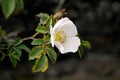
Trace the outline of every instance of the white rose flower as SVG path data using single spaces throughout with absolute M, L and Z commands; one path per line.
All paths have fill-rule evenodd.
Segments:
M 72 21 L 66 17 L 61 19 L 54 25 L 53 29 L 52 26 L 50 27 L 51 41 L 52 47 L 54 47 L 54 45 L 57 47 L 62 54 L 69 52 L 73 52 L 73 53 L 77 51 L 79 46 L 80 46 L 81 42 L 80 44 L 80 39 L 76 36 L 78 32 L 77 33 L 77 28 L 76 27 Z

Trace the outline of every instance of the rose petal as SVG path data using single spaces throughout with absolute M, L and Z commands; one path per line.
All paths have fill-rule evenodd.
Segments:
M 53 31 L 61 30 L 65 31 L 66 35 L 69 36 L 73 37 L 73 36 L 77 35 L 77 29 L 75 25 L 71 20 L 66 17 L 64 18 L 63 18 L 56 23 L 53 29 Z
M 61 28 L 62 24 L 63 24 L 70 21 L 66 16 L 65 18 L 61 18 L 54 26 L 54 29 L 59 28 Z
M 77 35 L 77 29 L 75 25 L 74 26 L 73 22 L 69 21 L 70 22 L 66 22 L 66 24 L 62 25 L 61 29 L 65 31 L 63 32 L 65 32 L 67 37 L 75 37 L 73 36 Z
M 80 44 L 80 39 L 77 37 L 70 37 L 72 38 L 68 38 L 65 43 L 62 44 L 63 48 L 64 46 L 64 51 L 61 51 L 62 54 L 69 52 L 76 52 L 77 51 L 79 46 L 80 46 L 81 42 Z
M 50 26 L 50 30 L 51 38 L 50 39 L 52 47 L 54 47 L 54 33 L 52 27 L 53 26 Z
M 64 51 L 64 48 L 62 44 L 58 42 L 55 42 L 55 45 L 61 53 Z

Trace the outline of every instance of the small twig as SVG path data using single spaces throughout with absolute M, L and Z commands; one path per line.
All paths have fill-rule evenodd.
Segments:
M 33 35 L 34 36 L 24 38 L 22 39 L 23 41 L 30 40 L 34 40 L 36 38 L 33 38 L 39 34 L 39 32 L 38 32 Z
M 36 33 L 32 36 L 33 38 L 39 34 L 39 32 Z
M 34 40 L 36 38 L 32 37 L 27 37 L 22 39 L 23 41 L 30 40 Z

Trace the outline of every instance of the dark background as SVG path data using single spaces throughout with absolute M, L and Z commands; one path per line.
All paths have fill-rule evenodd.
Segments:
M 41 12 L 52 14 L 57 10 L 65 8 L 67 13 L 65 16 L 69 17 L 76 25 L 78 29 L 78 31 L 82 39 L 87 40 L 91 43 L 92 48 L 90 50 L 86 49 L 85 48 L 85 53 L 82 59 L 79 59 L 79 57 L 78 53 L 72 54 L 62 55 L 58 56 L 58 61 L 54 64 L 50 64 L 48 69 L 47 72 L 43 73 L 33 73 L 31 72 L 31 68 L 33 64 L 32 61 L 28 61 L 28 54 L 24 52 L 24 53 L 21 59 L 21 62 L 19 62 L 17 67 L 13 68 L 10 62 L 7 58 L 2 62 L 0 62 L 0 80 L 52 80 L 119 80 L 120 78 L 120 39 L 119 35 L 120 31 L 120 4 L 119 0 L 24 0 L 24 10 L 14 12 L 10 18 L 6 20 L 3 15 L 0 8 L 0 25 L 9 33 L 16 32 L 15 36 L 23 38 L 29 36 L 30 36 L 34 33 L 34 29 L 35 29 L 39 21 L 39 18 L 35 17 L 35 15 Z M 29 42 L 25 42 L 25 44 L 29 45 Z

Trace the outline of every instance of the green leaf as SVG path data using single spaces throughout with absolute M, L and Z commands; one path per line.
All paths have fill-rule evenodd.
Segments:
M 23 0 L 16 0 L 16 2 L 18 6 L 21 10 L 24 8 L 24 4 Z
M 43 47 L 39 46 L 37 46 L 33 48 L 29 53 L 29 60 L 33 60 L 33 59 L 37 58 L 37 56 L 41 54 L 43 50 Z
M 80 46 L 79 47 L 78 51 L 80 58 L 82 58 L 84 53 L 83 46 L 82 45 Z
M 44 41 L 41 39 L 36 39 L 32 41 L 31 44 L 34 45 L 40 45 L 44 44 Z
M 44 13 L 41 13 L 36 16 L 40 17 L 40 24 L 42 24 L 42 25 L 46 24 L 49 18 L 49 15 Z
M 3 0 L 1 4 L 2 8 L 2 11 L 6 19 L 7 18 L 13 13 L 13 12 L 15 8 L 15 0 Z
M 12 45 L 12 43 L 10 42 L 11 41 L 7 39 L 6 42 L 8 50 Z
M 37 72 L 42 70 L 46 65 L 48 62 L 47 56 L 43 55 L 42 54 L 41 58 L 38 58 L 35 63 L 35 64 L 32 69 L 33 72 Z
M 23 52 L 19 49 L 21 48 L 14 47 L 14 51 L 15 50 L 17 55 L 20 57 L 21 57 L 22 53 Z
M 85 47 L 89 49 L 91 48 L 91 46 L 90 42 L 84 40 L 83 39 L 81 44 Z
M 48 28 L 51 24 L 52 26 L 52 17 L 48 17 L 48 19 L 46 21 L 46 25 Z
M 17 52 L 12 49 L 10 49 L 8 53 L 9 55 L 10 60 L 14 68 L 15 66 L 16 68 L 17 62 L 17 60 L 20 60 L 19 56 L 15 54 Z
M 48 69 L 49 63 L 47 62 L 43 68 L 42 67 L 40 71 L 43 72 L 44 72 Z
M 12 54 L 9 56 L 11 56 L 17 60 L 20 61 L 20 57 L 16 54 Z
M 17 66 L 17 62 L 16 58 L 15 58 L 11 56 L 9 57 L 11 62 L 14 68 L 15 67 Z
M 30 50 L 26 45 L 22 44 L 16 47 L 23 50 L 24 50 L 29 53 Z
M 46 42 L 50 42 L 50 35 L 46 35 L 48 36 L 44 36 L 46 37 L 44 38 Z
M 36 28 L 36 32 L 41 32 L 39 33 L 45 34 L 49 32 L 47 29 L 47 27 L 43 26 L 39 26 Z
M 38 16 L 36 17 L 44 18 L 42 19 L 47 20 L 49 16 L 48 14 L 44 13 L 40 13 L 36 15 Z
M 20 45 L 23 41 L 22 39 L 19 38 L 15 39 L 15 40 L 13 44 L 15 46 L 16 46 Z
M 16 54 L 16 51 L 12 50 L 9 52 L 9 56 L 16 59 L 16 60 L 20 61 L 20 56 Z
M 52 62 L 53 63 L 55 63 L 57 59 L 57 55 L 53 48 L 52 47 L 48 47 L 46 48 L 47 54 Z

